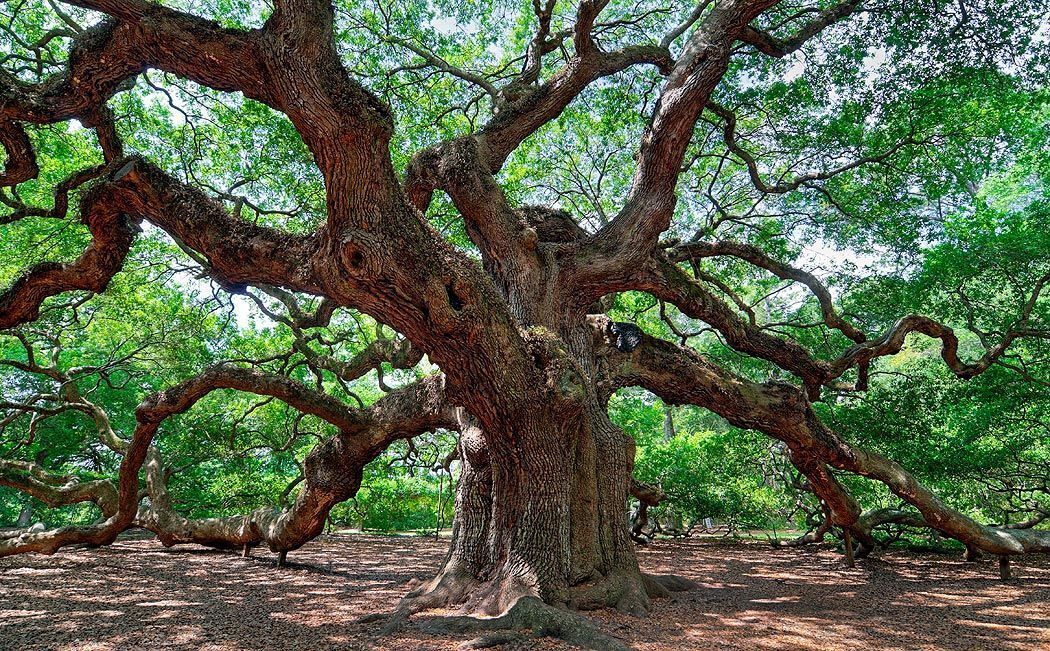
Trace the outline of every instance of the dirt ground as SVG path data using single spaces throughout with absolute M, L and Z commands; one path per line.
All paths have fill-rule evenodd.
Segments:
M 136 649 L 386 649 L 399 651 L 455 649 L 464 638 L 429 637 L 412 624 L 395 636 L 379 637 L 380 624 L 357 621 L 368 613 L 389 611 L 404 593 L 407 581 L 432 575 L 442 559 L 447 542 L 424 537 L 326 536 L 289 555 L 289 567 L 278 569 L 274 555 L 258 551 L 249 560 L 232 553 L 190 548 L 166 549 L 154 540 L 123 540 L 105 549 L 63 551 L 51 557 L 28 556 L 0 559 L 0 649 L 97 650 Z M 842 568 L 839 555 L 827 548 L 775 550 L 763 544 L 690 539 L 658 542 L 640 552 L 642 567 L 649 572 L 681 574 L 701 583 L 702 589 L 657 602 L 650 618 L 639 619 L 604 611 L 592 615 L 602 629 L 640 650 L 732 649 L 911 650 L 955 649 L 1050 649 L 1050 561 L 1027 558 L 1015 562 L 1016 582 L 1001 584 L 994 560 L 969 565 L 950 557 L 894 551 L 860 562 L 856 569 Z M 569 647 L 550 641 L 518 644 L 517 649 L 563 649 Z

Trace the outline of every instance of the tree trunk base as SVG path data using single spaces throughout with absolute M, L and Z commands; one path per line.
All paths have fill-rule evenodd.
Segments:
M 395 611 L 394 617 L 400 616 L 401 621 L 411 615 L 425 610 L 454 607 L 464 616 L 497 617 L 507 614 L 523 599 L 531 598 L 541 601 L 538 589 L 513 576 L 500 579 L 485 581 L 453 572 L 444 572 L 430 582 L 406 595 Z M 567 600 L 553 605 L 579 611 L 612 608 L 639 618 L 647 615 L 651 607 L 651 599 L 669 597 L 672 593 L 695 589 L 699 587 L 694 581 L 675 575 L 648 575 L 637 571 L 620 570 L 569 588 Z
M 628 649 L 623 643 L 602 633 L 582 615 L 574 612 L 611 607 L 639 618 L 649 613 L 652 598 L 669 598 L 673 593 L 697 589 L 699 585 L 684 577 L 673 575 L 650 575 L 639 572 L 618 571 L 570 588 L 568 602 L 554 605 L 546 604 L 537 595 L 537 590 L 516 580 L 482 581 L 461 574 L 445 572 L 406 596 L 391 614 L 381 617 L 368 617 L 366 621 L 386 620 L 381 633 L 387 636 L 401 629 L 412 615 L 426 610 L 458 607 L 458 614 L 445 617 L 427 617 L 420 626 L 429 632 L 457 633 L 488 631 L 487 635 L 465 642 L 463 648 L 485 648 L 503 643 L 523 629 L 530 630 L 533 635 L 553 637 L 590 649 Z M 490 610 L 498 604 L 509 604 L 500 612 Z
M 469 616 L 453 616 L 428 618 L 419 625 L 427 633 L 448 634 L 458 634 L 478 632 L 489 633 L 464 644 L 464 648 L 483 648 L 521 637 L 521 631 L 528 631 L 536 637 L 552 637 L 580 647 L 597 651 L 629 651 L 630 647 L 623 642 L 603 632 L 585 617 L 569 611 L 545 604 L 535 597 L 522 597 L 506 613 L 494 618 L 480 618 Z
M 481 581 L 460 573 L 446 571 L 406 596 L 392 613 L 385 617 L 368 617 L 367 621 L 387 620 L 381 632 L 387 636 L 402 628 L 412 615 L 427 610 L 459 606 L 459 614 L 424 618 L 419 625 L 425 632 L 442 634 L 485 633 L 462 644 L 460 649 L 481 649 L 521 640 L 529 636 L 555 638 L 581 647 L 598 651 L 629 651 L 629 647 L 621 641 L 604 633 L 583 615 L 573 612 L 610 607 L 635 616 L 646 616 L 651 606 L 651 599 L 671 597 L 673 593 L 697 589 L 699 585 L 687 578 L 675 575 L 652 575 L 624 570 L 569 588 L 570 599 L 567 603 L 555 605 L 545 604 L 537 595 L 537 589 L 516 580 Z M 494 616 L 490 608 L 509 601 L 509 606 Z

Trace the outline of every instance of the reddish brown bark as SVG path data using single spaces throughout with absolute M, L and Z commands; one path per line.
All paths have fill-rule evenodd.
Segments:
M 821 9 L 785 39 L 756 30 L 751 22 L 777 1 L 724 0 L 704 4 L 659 43 L 604 52 L 593 35 L 606 2 L 580 2 L 565 64 L 541 83 L 542 57 L 563 45 L 549 30 L 550 10 L 536 2 L 541 27 L 530 45 L 522 75 L 501 87 L 486 84 L 498 112 L 477 132 L 428 148 L 414 157 L 402 185 L 389 156 L 394 123 L 389 108 L 346 72 L 335 46 L 333 6 L 323 0 L 276 0 L 272 15 L 260 30 L 232 31 L 184 13 L 139 0 L 78 0 L 111 17 L 75 38 L 66 72 L 31 85 L 3 73 L 0 140 L 9 158 L 0 182 L 8 186 L 37 174 L 23 124 L 49 124 L 77 118 L 98 132 L 107 161 L 79 206 L 93 242 L 73 265 L 42 263 L 0 295 L 0 329 L 32 321 L 46 299 L 72 290 L 102 291 L 124 262 L 140 220 L 158 226 L 206 263 L 212 276 L 232 291 L 259 285 L 291 306 L 296 291 L 326 298 L 316 315 L 290 314 L 292 331 L 323 324 L 336 307 L 357 309 L 400 332 L 406 341 L 379 345 L 349 363 L 327 358 L 297 344 L 308 363 L 346 380 L 384 360 L 408 368 L 424 353 L 443 371 L 359 411 L 281 376 L 224 365 L 143 401 L 132 437 L 110 442 L 123 458 L 115 498 L 100 485 L 88 498 L 106 503 L 107 519 L 89 527 L 25 533 L 0 543 L 0 554 L 53 550 L 75 542 L 106 543 L 136 521 L 157 531 L 162 540 L 242 548 L 264 543 L 284 554 L 318 533 L 331 506 L 355 493 L 362 466 L 392 441 L 436 427 L 459 429 L 462 468 L 453 541 L 445 568 L 407 606 L 461 603 L 470 611 L 546 617 L 535 601 L 585 608 L 609 606 L 640 614 L 667 586 L 640 575 L 623 512 L 631 478 L 633 443 L 606 416 L 606 403 L 613 390 L 629 385 L 646 387 L 672 404 L 695 404 L 783 441 L 838 525 L 870 547 L 859 506 L 835 479 L 831 468 L 875 478 L 919 510 L 927 524 L 976 548 L 1001 555 L 1050 550 L 1047 532 L 985 527 L 948 508 L 897 464 L 853 447 L 819 420 L 809 404 L 844 373 L 899 350 L 908 332 L 941 339 L 945 363 L 963 379 L 987 369 L 1020 336 L 1046 278 L 1037 286 L 1016 327 L 974 364 L 960 361 L 953 330 L 924 316 L 907 316 L 881 337 L 871 338 L 840 317 L 817 278 L 749 248 L 723 242 L 701 243 L 664 253 L 658 241 L 674 211 L 678 178 L 693 132 L 740 41 L 779 57 L 858 8 L 851 0 Z M 294 236 L 233 218 L 217 203 L 139 158 L 124 158 L 104 105 L 124 84 L 152 67 L 221 91 L 240 92 L 286 114 L 310 150 L 324 180 L 328 221 L 310 236 Z M 185 412 L 206 393 L 222 387 L 272 396 L 332 424 L 341 431 L 310 453 L 304 486 L 291 509 L 194 523 L 178 515 L 166 495 L 162 461 L 151 443 L 165 419 Z M 517 146 L 560 113 L 591 83 L 636 65 L 655 65 L 665 78 L 651 121 L 639 144 L 633 185 L 621 211 L 599 232 L 590 235 L 563 213 L 511 205 L 494 176 Z M 710 255 L 730 255 L 807 286 L 817 295 L 826 323 L 858 342 L 830 363 L 817 359 L 799 344 L 765 332 L 680 268 L 677 262 Z M 610 292 L 645 291 L 716 329 L 731 347 L 796 374 L 804 385 L 747 382 L 686 349 L 588 314 Z M 439 189 L 451 198 L 483 263 L 446 243 L 421 216 Z M 141 512 L 140 473 L 144 465 L 151 509 Z
M 797 466 L 825 470 L 807 475 L 820 496 L 831 504 L 839 525 L 854 527 L 861 516 L 853 501 L 827 473 L 827 466 L 852 472 L 883 482 L 894 494 L 918 509 L 927 525 L 946 535 L 990 553 L 1005 555 L 1050 551 L 1050 532 L 986 526 L 947 506 L 898 464 L 877 454 L 854 447 L 820 421 L 803 391 L 784 383 L 758 384 L 732 374 L 712 364 L 693 351 L 646 336 L 632 355 L 610 354 L 610 382 L 612 387 L 634 384 L 644 386 L 672 404 L 696 404 L 709 409 L 739 427 L 759 430 L 786 443 Z M 614 336 L 608 322 L 595 319 L 596 332 L 606 343 L 607 349 L 614 350 Z

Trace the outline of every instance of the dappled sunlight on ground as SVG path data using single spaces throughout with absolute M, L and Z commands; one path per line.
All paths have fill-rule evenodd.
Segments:
M 235 553 L 189 548 L 166 549 L 154 540 L 123 540 L 108 548 L 67 550 L 50 557 L 28 556 L 0 559 L 0 649 L 114 650 L 146 648 L 217 649 L 389 649 L 397 651 L 455 649 L 462 639 L 430 637 L 410 625 L 395 637 L 378 637 L 380 624 L 358 622 L 363 615 L 392 610 L 411 579 L 430 577 L 442 561 L 448 541 L 426 538 L 355 535 L 324 537 L 289 555 L 287 568 L 277 568 L 275 556 L 259 549 L 248 560 Z M 862 649 L 869 651 L 908 649 L 1050 649 L 1050 561 L 1031 558 L 1014 563 L 1018 582 L 1002 584 L 994 560 L 970 565 L 949 557 L 895 551 L 859 562 L 855 570 L 842 567 L 839 554 L 825 548 L 773 549 L 761 543 L 727 543 L 706 538 L 657 542 L 640 553 L 646 572 L 682 574 L 699 582 L 702 589 L 657 602 L 651 618 L 637 619 L 605 611 L 591 614 L 607 632 L 642 650 L 723 649 Z M 551 641 L 504 648 L 559 649 L 569 648 Z
M 969 564 L 952 557 L 893 551 L 863 560 L 853 569 L 845 568 L 838 553 L 826 548 L 772 549 L 760 543 L 739 544 L 689 540 L 673 545 L 658 545 L 642 552 L 642 566 L 650 571 L 682 573 L 700 580 L 703 588 L 656 607 L 655 622 L 662 630 L 647 643 L 644 623 L 630 639 L 639 649 L 856 649 L 877 650 L 1050 648 L 1050 562 L 1028 558 L 1015 564 L 1021 580 L 1007 585 L 999 581 L 996 561 Z

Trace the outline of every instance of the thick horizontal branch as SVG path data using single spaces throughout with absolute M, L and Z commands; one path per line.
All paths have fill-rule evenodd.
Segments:
M 816 12 L 814 17 L 797 29 L 789 36 L 781 38 L 749 25 L 740 35 L 739 40 L 753 46 L 762 53 L 775 58 L 783 58 L 801 48 L 805 43 L 828 27 L 863 9 L 864 0 L 846 0 Z
M 109 165 L 98 165 L 76 171 L 64 179 L 55 186 L 51 208 L 42 208 L 29 205 L 19 201 L 12 200 L 8 205 L 14 210 L 6 215 L 0 217 L 0 224 L 11 223 L 27 217 L 37 217 L 55 219 L 61 219 L 67 217 L 71 192 L 112 170 Z
M 258 32 L 242 32 L 220 28 L 217 24 L 151 3 L 134 3 L 140 11 L 128 10 L 123 3 L 83 2 L 87 5 L 98 4 L 100 10 L 110 10 L 122 19 L 104 21 L 78 34 L 73 41 L 67 69 L 37 84 L 27 84 L 0 69 L 0 119 L 45 124 L 77 118 L 89 124 L 109 98 L 127 85 L 128 81 L 149 68 L 161 69 L 218 90 L 243 92 L 247 96 L 265 101 L 270 99 L 265 93 L 267 87 L 257 46 Z
M 245 31 L 221 28 L 217 23 L 147 1 L 79 0 L 76 4 L 109 14 L 109 18 L 74 37 L 66 69 L 37 84 L 27 84 L 0 69 L 0 127 L 9 122 L 52 123 L 74 119 L 92 127 L 104 116 L 106 100 L 132 84 L 134 78 L 148 69 L 158 69 L 222 92 L 239 92 L 287 114 L 315 156 L 328 183 L 346 191 L 341 200 L 359 211 L 364 204 L 389 203 L 397 184 L 391 170 L 376 174 L 389 166 L 388 143 L 392 125 L 388 109 L 347 74 L 340 61 L 333 39 L 331 3 L 308 0 L 279 1 L 271 18 L 262 29 Z M 355 186 L 335 181 L 335 175 L 354 174 Z M 18 135 L 13 129 L 3 129 L 5 145 Z M 366 188 L 360 181 L 371 176 L 377 182 Z
M 920 513 L 908 510 L 889 508 L 873 509 L 864 513 L 857 524 L 869 532 L 878 527 L 893 524 L 916 528 L 926 528 L 930 526 Z
M 282 375 L 266 373 L 255 369 L 221 365 L 207 369 L 197 376 L 148 399 L 135 411 L 140 427 L 156 425 L 170 416 L 185 412 L 208 393 L 221 389 L 231 389 L 274 397 L 304 413 L 316 416 L 343 430 L 356 430 L 362 426 L 362 417 L 339 400 Z
M 869 366 L 875 358 L 899 354 L 909 334 L 920 333 L 942 341 L 941 356 L 950 370 L 963 380 L 975 377 L 995 364 L 1018 338 L 1050 338 L 1050 332 L 1034 327 L 1030 323 L 1034 309 L 1050 279 L 1050 273 L 1036 281 L 1029 296 L 1012 325 L 996 344 L 987 348 L 977 360 L 965 363 L 959 356 L 959 340 L 953 329 L 929 317 L 918 315 L 905 316 L 878 338 L 867 340 L 862 332 L 844 320 L 835 310 L 828 290 L 813 275 L 778 262 L 753 247 L 730 242 L 684 244 L 669 255 L 657 254 L 645 265 L 632 270 L 626 278 L 605 278 L 603 283 L 593 287 L 583 286 L 580 296 L 586 299 L 616 291 L 636 290 L 646 292 L 677 307 L 684 315 L 703 321 L 716 330 L 732 349 L 770 362 L 802 379 L 810 400 L 819 399 L 822 386 L 832 385 L 849 370 L 858 369 L 858 380 L 850 389 L 866 390 Z M 806 284 L 817 296 L 828 324 L 860 342 L 847 349 L 840 357 L 830 362 L 817 359 L 804 347 L 793 340 L 776 336 L 740 316 L 732 307 L 669 260 L 727 254 L 746 260 L 783 278 L 789 278 Z
M 675 306 L 685 315 L 703 321 L 716 330 L 733 349 L 770 362 L 798 376 L 803 382 L 812 397 L 819 395 L 819 389 L 831 375 L 831 370 L 827 363 L 814 358 L 805 348 L 796 342 L 770 334 L 757 325 L 743 318 L 731 307 L 673 263 L 662 258 L 654 258 L 647 266 L 635 271 L 635 277 L 622 285 L 623 288 L 644 291 Z
M 297 340 L 295 346 L 307 359 L 310 366 L 329 371 L 345 382 L 352 381 L 375 369 L 381 369 L 382 363 L 390 363 L 394 369 L 408 369 L 414 367 L 423 358 L 423 353 L 406 339 L 381 338 L 373 341 L 351 359 L 346 361 L 316 352 L 303 340 Z
M 659 486 L 645 483 L 633 478 L 630 483 L 629 490 L 630 495 L 636 499 L 650 506 L 656 506 L 666 498 L 666 494 Z
M 315 238 L 294 236 L 233 218 L 218 203 L 139 158 L 130 158 L 112 165 L 106 179 L 85 193 L 81 201 L 81 216 L 92 236 L 92 243 L 74 263 L 43 263 L 33 267 L 0 296 L 0 330 L 35 319 L 43 301 L 60 293 L 77 290 L 101 292 L 123 265 L 137 230 L 136 221 L 143 219 L 159 227 L 188 247 L 203 254 L 209 260 L 211 275 L 228 286 L 262 283 L 285 286 L 300 291 L 317 291 L 311 275 L 311 259 L 317 246 Z
M 945 535 L 993 554 L 1010 555 L 1035 552 L 1050 553 L 1050 531 L 1014 530 L 983 525 L 946 505 L 900 465 L 882 456 L 853 446 L 821 422 L 803 393 L 794 387 L 780 383 L 755 383 L 733 374 L 711 363 L 695 351 L 644 335 L 633 350 L 624 351 L 616 346 L 616 335 L 605 317 L 592 317 L 596 339 L 605 352 L 607 391 L 630 385 L 644 387 L 670 404 L 693 404 L 710 410 L 737 427 L 757 430 L 786 443 L 796 464 L 823 464 L 880 481 L 899 497 L 915 507 L 929 525 Z
M 116 512 L 117 502 L 117 491 L 112 481 L 104 479 L 82 481 L 75 476 L 52 473 L 35 463 L 12 460 L 0 459 L 0 485 L 28 494 L 51 507 L 58 507 L 83 502 L 91 502 L 97 505 L 106 519 Z

